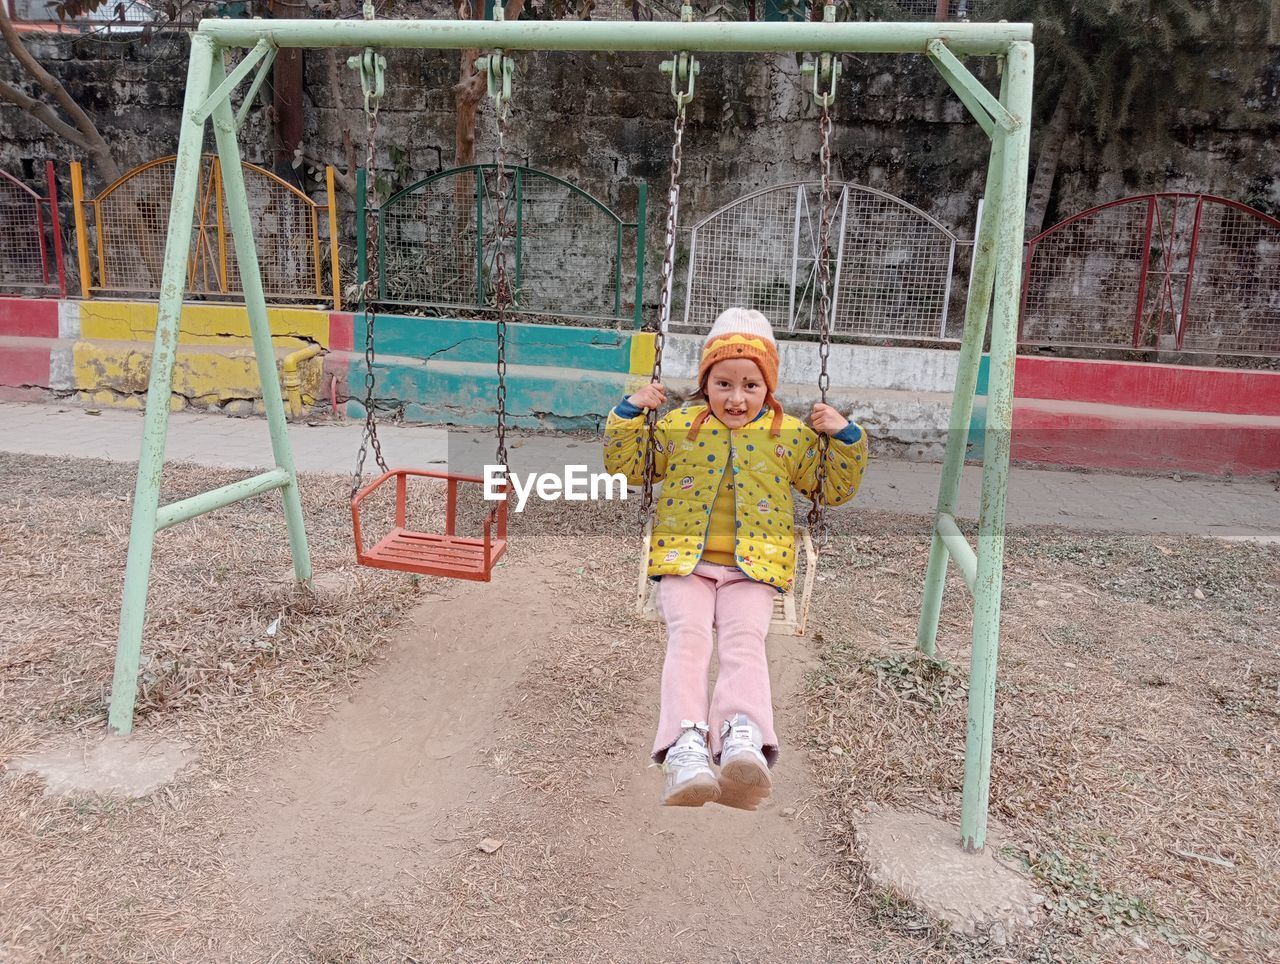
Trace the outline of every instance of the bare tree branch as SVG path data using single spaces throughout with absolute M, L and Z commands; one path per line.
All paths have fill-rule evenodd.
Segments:
M 64 122 L 48 104 L 30 97 L 7 84 L 0 81 L 0 98 L 28 112 L 56 134 L 74 145 L 86 151 L 90 145 L 79 130 Z
M 7 46 L 21 67 L 53 99 L 64 114 L 70 118 L 80 135 L 79 139 L 67 139 L 89 153 L 100 176 L 112 182 L 121 175 L 110 148 L 101 136 L 95 123 L 71 96 L 61 82 L 48 73 L 22 42 L 9 17 L 6 3 L 0 3 L 0 32 Z M 49 120 L 58 118 L 51 107 L 44 103 L 45 111 L 39 111 L 22 104 L 18 104 L 61 136 L 66 137 L 65 128 L 70 125 L 61 122 L 61 127 L 55 127 Z M 13 103 L 19 103 L 10 97 L 5 97 Z M 29 98 L 34 103 L 41 103 Z

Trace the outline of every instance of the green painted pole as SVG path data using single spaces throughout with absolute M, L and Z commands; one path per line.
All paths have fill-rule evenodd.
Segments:
M 174 367 L 200 171 L 204 124 L 191 116 L 208 94 L 214 45 L 207 37 L 193 36 L 175 168 L 175 172 L 144 421 L 144 431 L 135 490 L 116 657 L 107 727 L 114 734 L 128 735 L 132 730 L 142 638 L 162 474 Z
M 645 278 L 647 203 L 647 183 L 641 182 L 638 187 L 638 206 L 636 228 L 636 271 L 634 317 L 634 328 L 640 331 L 643 327 L 643 302 Z
M 996 140 L 1003 140 L 1003 169 L 996 256 L 995 298 L 992 319 L 990 380 L 984 453 L 982 502 L 979 529 L 966 747 L 966 760 L 961 820 L 961 844 L 966 850 L 975 851 L 984 846 L 990 785 L 1007 498 L 1013 412 L 1015 362 L 1023 257 L 1024 218 L 1029 158 L 1034 53 L 1030 43 L 1012 44 L 1004 67 L 1008 74 L 1006 108 L 1020 123 L 1015 131 L 996 133 Z
M 770 52 L 793 53 L 797 51 L 927 54 L 929 41 L 940 39 L 956 55 L 997 55 L 1005 53 L 1010 43 L 1031 40 L 1031 24 L 985 23 L 792 22 L 784 23 L 582 21 L 392 20 L 206 20 L 201 22 L 198 32 L 224 46 L 251 47 L 264 37 L 276 46 L 289 48 L 356 47 L 534 50 L 562 50 Z
M 283 469 L 276 469 L 161 507 L 158 512 L 156 530 L 166 529 L 202 514 L 285 487 L 293 481 Z
M 484 201 L 486 190 L 484 175 L 484 165 L 477 165 L 475 176 L 476 200 L 476 298 L 477 308 L 482 309 L 486 307 L 486 295 L 484 279 Z
M 618 318 L 620 314 L 622 278 L 623 250 L 623 234 L 624 226 L 620 218 L 616 225 L 615 238 L 615 265 L 613 282 L 614 294 L 614 303 L 613 314 L 614 318 Z
M 995 273 L 995 252 L 1003 173 L 1003 138 L 995 138 L 992 143 L 984 199 L 983 213 L 974 250 L 975 265 L 967 301 L 963 339 L 957 365 L 957 376 L 950 413 L 942 476 L 936 510 L 937 515 L 957 515 L 960 482 L 967 450 L 969 429 L 991 304 Z M 930 658 L 936 655 L 936 638 L 946 577 L 947 548 L 935 525 L 931 544 L 917 635 L 917 647 Z M 1008 72 L 1004 71 L 1000 96 L 1006 97 Z
M 229 99 L 224 99 L 214 108 L 212 120 L 222 171 L 227 210 L 231 224 L 260 381 L 276 466 L 288 475 L 289 481 L 281 490 L 295 575 L 299 582 L 309 582 L 312 572 L 297 475 L 290 443 L 255 243 L 251 216 L 236 133 L 235 117 Z M 216 76 L 225 73 L 224 57 L 220 51 L 215 60 Z
M 356 170 L 356 208 L 357 250 L 356 254 L 357 266 L 357 280 L 359 295 L 357 311 L 361 313 L 365 311 L 368 298 L 366 288 L 368 278 L 367 249 L 368 241 L 367 232 L 366 185 L 367 172 L 363 167 Z
M 524 213 L 523 192 L 524 186 L 521 167 L 515 167 L 514 172 L 516 216 L 515 221 L 515 246 L 514 250 L 516 303 L 515 307 L 519 308 L 519 294 L 523 281 L 523 217 Z
M 967 586 L 972 592 L 975 586 L 977 561 L 976 554 L 959 527 L 954 517 L 948 514 L 940 513 L 937 517 L 936 534 L 943 540 L 950 558 L 961 571 Z
M 373 286 L 377 294 L 376 302 L 381 303 L 386 300 L 388 290 L 387 251 L 388 243 L 385 214 L 388 201 L 377 198 L 376 171 L 367 176 L 373 176 L 375 199 L 379 201 L 372 209 L 374 239 L 372 250 L 376 252 L 374 260 L 376 284 Z M 367 261 L 365 265 L 366 278 L 370 275 Z M 370 245 L 366 240 L 366 252 L 370 251 Z

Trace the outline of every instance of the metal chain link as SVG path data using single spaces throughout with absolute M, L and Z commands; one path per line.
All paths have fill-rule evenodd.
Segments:
M 364 306 L 365 326 L 365 422 L 351 489 L 352 498 L 359 492 L 368 448 L 372 446 L 377 465 L 384 473 L 388 471 L 377 432 L 375 388 L 375 313 L 373 307 L 374 278 L 368 272 L 360 292 L 360 299 Z M 379 114 L 379 101 L 375 100 L 370 104 L 366 99 L 366 156 L 365 163 L 366 185 L 365 238 L 376 240 L 378 202 L 376 180 L 374 168 Z
M 497 131 L 496 168 L 497 207 L 496 229 L 497 243 L 495 254 L 495 295 L 498 313 L 496 329 L 497 347 L 497 397 L 496 401 L 497 437 L 496 462 L 503 467 L 507 467 L 506 430 L 506 364 L 507 310 L 512 300 L 507 281 L 506 263 L 507 219 L 506 146 L 507 104 L 500 101 L 495 107 Z
M 831 297 L 831 232 L 834 210 L 832 184 L 831 119 L 829 106 L 824 103 L 821 108 L 820 120 L 822 184 L 821 189 L 818 276 L 820 298 L 819 309 L 819 347 L 820 369 L 818 384 L 821 403 L 826 404 L 830 381 L 828 362 L 830 351 Z M 816 477 L 817 484 L 807 521 L 814 540 L 820 549 L 825 543 L 827 533 L 824 502 L 827 473 L 827 456 L 831 439 L 824 433 L 818 433 L 818 461 Z
M 654 343 L 654 361 L 651 384 L 660 382 L 665 336 L 670 321 L 675 263 L 676 236 L 678 221 L 683 136 L 686 122 L 686 103 L 677 99 L 678 108 L 673 128 L 674 137 L 672 146 L 665 243 L 662 270 L 658 322 Z M 646 412 L 646 443 L 641 510 L 642 517 L 647 519 L 652 509 L 657 447 L 656 426 L 659 412 L 656 407 Z

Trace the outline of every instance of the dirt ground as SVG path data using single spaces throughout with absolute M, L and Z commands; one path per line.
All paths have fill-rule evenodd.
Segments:
M 303 485 L 318 587 L 294 589 L 278 500 L 261 498 L 163 532 L 155 554 L 137 730 L 184 741 L 200 755 L 173 786 L 136 801 L 45 798 L 34 776 L 0 778 L 0 961 L 1071 961 L 1280 960 L 1280 546 L 1024 528 L 1009 535 L 991 811 L 1007 862 L 1024 867 L 1048 901 L 1039 930 L 1007 947 L 950 935 L 866 883 L 852 840 L 853 821 L 868 803 L 916 806 L 957 821 L 962 778 L 968 603 L 957 581 L 948 592 L 937 661 L 913 657 L 914 624 L 927 548 L 927 519 L 883 513 L 841 511 L 821 571 L 810 639 L 770 639 L 783 752 L 775 795 L 759 813 L 658 808 L 659 770 L 648 768 L 663 632 L 631 615 L 638 543 L 633 505 L 543 506 L 513 524 L 513 550 L 488 586 L 360 570 L 351 564 L 345 479 L 312 477 Z M 0 764 L 40 743 L 97 739 L 105 727 L 133 474 L 124 464 L 0 457 Z M 167 473 L 166 500 L 232 480 L 227 473 L 181 467 Z

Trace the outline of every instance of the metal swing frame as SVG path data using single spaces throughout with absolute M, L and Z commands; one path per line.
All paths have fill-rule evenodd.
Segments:
M 909 54 L 927 56 L 993 143 L 984 192 L 985 212 L 978 239 L 918 633 L 919 649 L 933 655 L 948 559 L 956 561 L 975 600 L 960 841 L 965 849 L 980 850 L 985 840 L 990 781 L 1017 321 L 1028 166 L 1034 54 L 1029 23 L 766 23 L 275 20 L 204 20 L 192 35 L 137 483 L 135 491 L 108 729 L 123 734 L 131 731 L 155 533 L 217 508 L 277 490 L 281 493 L 296 578 L 308 582 L 312 573 L 295 467 L 289 441 L 236 135 L 279 48 L 407 48 L 590 51 Z M 275 460 L 272 470 L 169 505 L 159 504 L 176 348 L 205 127 L 212 120 Z M 976 551 L 958 526 L 956 515 L 968 428 L 988 321 L 992 338 L 982 495 Z M 998 97 L 967 69 L 961 57 L 997 57 L 1003 68 Z M 237 113 L 231 97 L 256 68 L 256 76 Z M 247 50 L 240 64 L 228 70 L 227 51 Z

